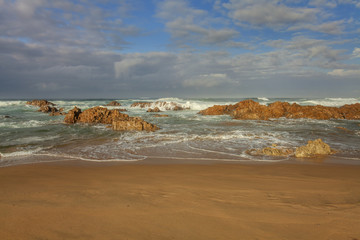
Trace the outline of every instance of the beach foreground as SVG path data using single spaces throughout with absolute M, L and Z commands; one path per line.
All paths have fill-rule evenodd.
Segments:
M 249 165 L 216 164 L 212 165 L 112 165 L 57 163 L 14 166 L 0 169 L 0 239 L 176 239 L 341 239 L 360 240 L 360 166 L 295 164 Z

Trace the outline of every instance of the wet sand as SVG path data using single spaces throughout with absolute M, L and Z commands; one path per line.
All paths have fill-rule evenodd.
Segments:
M 75 164 L 35 164 L 0 168 L 0 240 L 29 239 L 197 239 L 338 239 L 351 240 L 360 239 L 360 166 L 295 164 L 251 165 L 216 164 L 210 165 L 124 165 Z

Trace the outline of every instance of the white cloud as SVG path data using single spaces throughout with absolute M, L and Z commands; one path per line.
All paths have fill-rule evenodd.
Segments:
M 350 70 L 344 69 L 335 69 L 327 74 L 330 74 L 328 75 L 339 77 L 354 77 L 358 78 L 359 81 L 360 79 L 360 70 L 354 70 L 348 69 Z
M 324 7 L 335 8 L 337 6 L 337 2 L 334 0 L 310 0 L 309 5 L 320 7 Z
M 308 23 L 312 22 L 316 20 L 316 16 L 317 10 L 313 8 L 297 7 L 289 7 L 285 5 L 273 0 L 269 1 L 262 0 L 246 1 L 232 0 L 228 3 L 222 5 L 229 10 L 229 16 L 240 25 L 244 24 L 248 24 L 261 27 L 265 26 L 272 27 L 285 27 L 293 24 L 302 23 Z
M 300 24 L 289 27 L 288 30 L 294 31 L 304 29 L 312 30 L 312 31 L 325 33 L 330 34 L 342 34 L 343 32 L 344 26 L 343 28 L 344 21 L 342 20 L 338 20 L 340 21 L 324 22 L 326 23 L 316 24 Z
M 360 58 L 360 48 L 354 48 L 353 53 L 352 51 L 352 56 L 355 58 Z
M 165 21 L 166 28 L 170 33 L 174 42 L 180 46 L 188 44 L 203 45 L 224 44 L 234 38 L 238 33 L 235 29 L 231 29 L 224 26 L 224 22 L 218 19 L 212 18 L 207 11 L 193 8 L 186 2 L 182 0 L 161 1 L 158 5 L 158 9 L 157 16 Z M 221 25 L 224 27 L 213 27 L 213 25 Z

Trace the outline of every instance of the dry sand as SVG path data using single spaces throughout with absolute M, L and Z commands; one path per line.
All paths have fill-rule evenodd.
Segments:
M 287 165 L 283 164 L 267 165 L 120 165 L 113 166 L 98 165 L 74 165 L 66 164 L 48 164 L 28 165 L 0 168 L 0 240 L 31 239 L 155 239 L 281 239 L 309 239 L 314 240 L 325 239 L 360 240 L 360 167 L 341 165 Z

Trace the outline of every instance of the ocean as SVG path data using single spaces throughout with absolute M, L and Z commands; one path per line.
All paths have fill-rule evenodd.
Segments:
M 247 163 L 297 162 L 316 162 L 352 164 L 360 164 L 360 120 L 354 120 L 273 119 L 266 121 L 244 120 L 235 120 L 226 115 L 218 116 L 201 116 L 198 112 L 214 105 L 233 104 L 249 98 L 208 98 L 196 99 L 160 98 L 158 99 L 116 99 L 48 100 L 56 104 L 58 108 L 62 107 L 67 111 L 76 106 L 83 110 L 96 106 L 104 106 L 112 100 L 118 101 L 123 106 L 117 107 L 108 107 L 109 109 L 126 108 L 126 114 L 139 117 L 161 128 L 155 132 L 126 132 L 114 131 L 105 125 L 74 124 L 68 125 L 63 123 L 64 116 L 51 116 L 37 111 L 38 107 L 26 105 L 26 100 L 0 100 L 0 167 L 15 165 L 41 162 L 75 160 L 102 162 L 150 162 L 155 159 L 164 163 L 199 163 L 214 162 Z M 292 156 L 261 156 L 252 154 L 251 149 L 259 149 L 276 144 L 281 147 L 294 149 L 299 146 L 306 145 L 308 140 L 312 140 L 320 138 L 332 148 L 336 150 L 336 154 L 316 159 L 297 159 Z M 260 97 L 251 99 L 262 104 L 267 104 L 277 101 L 283 101 L 305 105 L 341 106 L 347 104 L 360 103 L 360 98 L 268 98 Z M 164 101 L 176 103 L 187 109 L 180 111 L 167 111 L 161 106 L 162 113 L 170 117 L 155 117 L 153 113 L 149 113 L 138 107 L 129 107 L 133 102 L 146 102 Z

